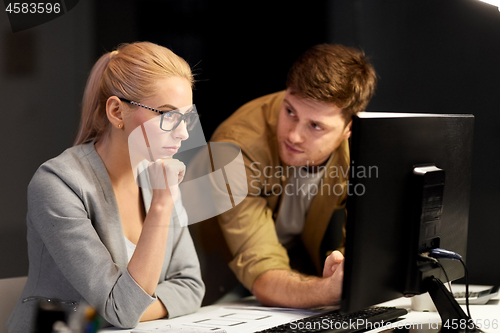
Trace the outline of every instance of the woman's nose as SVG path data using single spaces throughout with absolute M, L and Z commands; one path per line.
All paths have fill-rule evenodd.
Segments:
M 186 121 L 184 120 L 182 120 L 177 127 L 177 128 L 174 129 L 173 133 L 175 137 L 180 139 L 181 140 L 185 140 L 189 138 L 189 134 L 187 128 Z

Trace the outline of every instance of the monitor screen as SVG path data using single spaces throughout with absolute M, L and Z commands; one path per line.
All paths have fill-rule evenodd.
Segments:
M 426 291 L 421 282 L 427 277 L 433 276 L 444 282 L 462 277 L 464 272 L 460 262 L 453 260 L 440 260 L 448 276 L 435 266 L 422 269 L 418 265 L 417 252 L 423 251 L 423 247 L 440 247 L 465 256 L 468 224 L 473 131 L 474 117 L 470 115 L 378 113 L 374 112 L 363 112 L 353 118 L 347 207 L 345 268 L 341 307 L 341 312 L 352 312 L 405 295 L 419 294 Z M 426 214 L 432 220 L 431 229 L 418 213 L 422 203 L 422 183 L 415 169 L 421 167 L 431 170 L 441 170 L 433 180 L 431 209 Z M 432 230 L 429 239 L 422 239 L 423 234 Z

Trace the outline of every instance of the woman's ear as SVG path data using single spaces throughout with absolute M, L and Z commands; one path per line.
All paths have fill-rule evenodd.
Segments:
M 118 128 L 122 128 L 123 126 L 123 106 L 119 98 L 115 96 L 110 96 L 106 102 L 106 112 L 108 120 L 109 120 L 113 127 Z
M 344 139 L 346 139 L 350 137 L 352 132 L 351 131 L 352 125 L 352 121 L 350 121 L 345 127 L 343 133 L 343 135 L 342 135 Z

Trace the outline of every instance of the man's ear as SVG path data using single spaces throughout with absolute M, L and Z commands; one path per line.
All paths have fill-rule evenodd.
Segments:
M 114 96 L 110 96 L 106 102 L 106 111 L 107 117 L 110 122 L 114 127 L 119 128 L 123 127 L 123 106 L 120 101 L 118 97 Z
M 352 119 L 345 127 L 343 133 L 343 135 L 342 135 L 344 139 L 348 139 L 351 135 L 352 131 L 351 133 L 352 125 Z

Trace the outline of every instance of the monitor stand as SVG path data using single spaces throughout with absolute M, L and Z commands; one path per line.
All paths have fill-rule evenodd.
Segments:
M 429 277 L 423 280 L 424 287 L 431 297 L 441 318 L 442 323 L 440 332 L 482 332 L 467 315 L 456 301 L 454 297 L 440 280 L 434 277 Z

